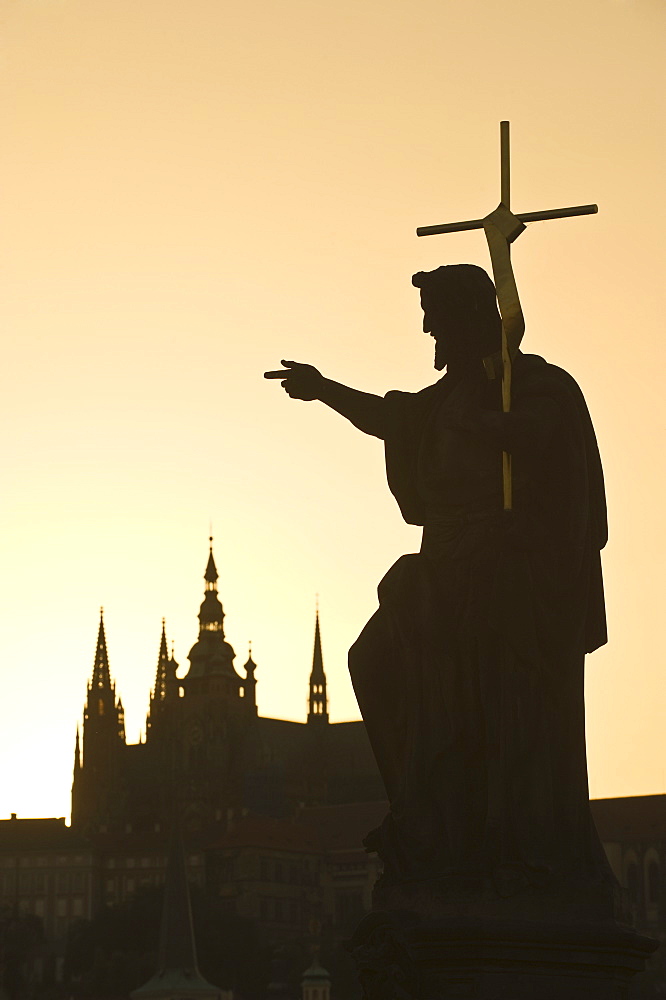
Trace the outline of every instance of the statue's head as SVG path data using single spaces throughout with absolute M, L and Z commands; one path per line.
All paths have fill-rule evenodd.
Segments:
M 421 303 L 424 313 L 423 330 L 435 338 L 435 368 L 440 371 L 451 362 L 460 363 L 476 361 L 493 354 L 501 348 L 501 322 L 493 282 L 483 268 L 469 264 L 457 264 L 440 267 L 430 272 L 419 272 L 412 277 L 412 284 L 421 290 Z

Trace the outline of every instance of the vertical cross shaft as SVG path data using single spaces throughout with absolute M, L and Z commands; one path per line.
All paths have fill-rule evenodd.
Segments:
M 503 120 L 500 124 L 500 161 L 501 183 L 501 203 L 510 211 L 510 123 Z M 508 345 L 506 330 L 503 322 L 502 327 L 502 365 L 503 369 L 502 386 L 502 408 L 504 413 L 510 412 L 511 404 L 511 387 L 512 361 Z M 510 452 L 502 451 L 503 507 L 505 511 L 512 511 L 512 469 Z M 510 244 L 507 243 L 507 251 L 510 256 Z

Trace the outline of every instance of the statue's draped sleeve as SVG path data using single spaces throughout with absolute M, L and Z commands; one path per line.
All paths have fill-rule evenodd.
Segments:
M 417 393 L 411 393 L 394 390 L 387 393 L 385 397 L 384 429 L 385 455 L 388 485 L 400 508 L 403 518 L 408 523 L 422 526 L 425 522 L 425 507 L 418 490 L 418 460 L 425 426 L 444 388 L 445 379 Z

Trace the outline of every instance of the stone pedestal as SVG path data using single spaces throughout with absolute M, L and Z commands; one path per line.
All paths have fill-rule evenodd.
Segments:
M 623 920 L 620 898 L 614 886 L 559 886 L 557 890 L 528 887 L 504 899 L 492 885 L 439 882 L 395 886 L 375 892 L 375 910 L 361 922 L 349 945 L 357 966 L 365 1000 L 626 1000 L 630 979 L 645 968 L 645 962 L 658 943 L 635 933 Z

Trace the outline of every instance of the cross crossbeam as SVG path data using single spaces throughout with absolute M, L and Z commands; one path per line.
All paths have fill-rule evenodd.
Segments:
M 598 213 L 598 206 L 594 204 L 586 205 L 539 211 L 527 213 L 516 213 L 516 217 L 524 224 L 532 222 L 594 214 Z M 484 228 L 484 219 L 477 219 L 468 221 L 420 227 L 415 230 L 418 237 L 480 229 Z

